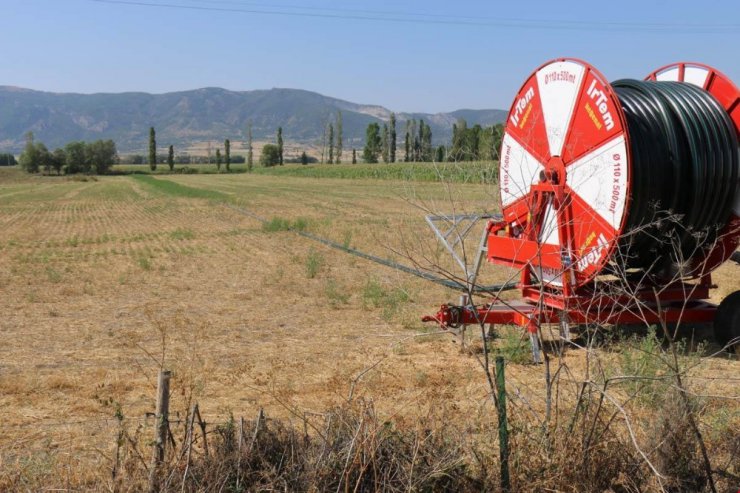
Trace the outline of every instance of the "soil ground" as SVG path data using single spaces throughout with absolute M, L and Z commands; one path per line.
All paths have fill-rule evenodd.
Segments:
M 158 367 L 173 369 L 172 416 L 183 416 L 190 401 L 198 401 L 206 419 L 216 422 L 234 416 L 254 416 L 262 406 L 269 416 L 293 419 L 323 411 L 347 399 L 350 392 L 373 400 L 380 414 L 411 424 L 418 415 L 440 412 L 464 426 L 493 417 L 485 379 L 474 355 L 462 353 L 453 338 L 419 322 L 420 316 L 433 313 L 444 302 L 457 300 L 457 292 L 347 254 L 286 231 L 268 231 L 260 221 L 214 200 L 173 195 L 129 175 L 81 181 L 52 177 L 25 177 L 4 169 L 0 175 L 0 337 L 3 345 L 0 354 L 0 474 L 23 457 L 53 457 L 71 463 L 107 463 L 116 432 L 116 408 L 132 422 L 151 427 Z M 218 191 L 240 207 L 263 218 L 281 218 L 343 245 L 411 265 L 406 252 L 422 265 L 435 260 L 454 270 L 423 221 L 426 212 L 492 212 L 496 190 L 483 186 L 361 180 L 311 179 L 242 175 L 181 175 L 162 178 L 190 187 Z M 690 372 L 702 393 L 734 398 L 717 403 L 736 422 L 740 417 L 737 396 L 740 362 L 725 357 L 706 358 Z M 545 394 L 541 367 L 526 363 L 526 357 L 507 369 L 508 389 L 539 410 Z M 727 263 L 715 275 L 714 302 L 740 287 L 740 267 Z M 570 350 L 565 357 L 573 376 L 583 371 L 586 351 Z M 510 272 L 484 265 L 484 282 L 506 281 Z M 618 358 L 606 351 L 605 360 Z

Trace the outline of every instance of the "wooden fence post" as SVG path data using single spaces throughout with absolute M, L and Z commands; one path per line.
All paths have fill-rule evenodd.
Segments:
M 207 458 L 209 454 L 207 439 L 206 422 L 202 418 L 197 403 L 194 408 L 194 415 L 197 415 L 198 422 L 202 433 L 203 441 L 204 453 Z
M 155 421 L 155 433 L 149 477 L 149 491 L 153 493 L 158 490 L 158 479 L 160 467 L 165 457 L 165 451 L 169 426 L 168 422 L 169 402 L 169 386 L 171 375 L 171 371 L 167 370 L 161 370 L 159 374 L 158 381 Z
M 498 396 L 497 404 L 499 431 L 500 464 L 501 486 L 502 492 L 510 492 L 511 488 L 509 470 L 508 423 L 507 425 L 506 402 L 505 375 L 504 370 L 504 358 L 498 355 L 495 360 L 496 366 L 496 384 Z

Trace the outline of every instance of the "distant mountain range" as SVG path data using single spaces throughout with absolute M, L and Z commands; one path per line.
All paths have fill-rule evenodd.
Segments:
M 279 89 L 244 91 L 231 91 L 219 88 L 208 88 L 161 94 L 136 93 L 96 94 L 54 93 L 0 85 L 0 152 L 20 152 L 24 144 L 24 134 L 30 131 L 51 149 L 75 140 L 114 139 L 120 152 L 135 152 L 147 149 L 149 126 L 155 126 L 158 145 L 187 146 L 208 141 L 221 142 L 226 138 L 236 141 L 244 141 L 247 122 L 251 120 L 254 141 L 274 138 L 278 126 L 282 126 L 286 141 L 319 144 L 326 122 L 334 120 L 337 110 L 342 111 L 345 148 L 362 146 L 367 125 L 372 122 L 388 122 L 391 111 L 381 106 L 358 104 L 303 90 Z M 490 125 L 505 120 L 506 111 L 493 109 L 487 110 L 464 109 L 448 113 L 397 113 L 399 141 L 407 119 L 423 119 L 431 126 L 435 144 L 450 141 L 453 123 L 462 117 L 470 124 Z

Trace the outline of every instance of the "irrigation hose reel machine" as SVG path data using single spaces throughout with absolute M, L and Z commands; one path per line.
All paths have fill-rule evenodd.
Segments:
M 541 324 L 558 324 L 567 338 L 569 324 L 599 324 L 713 323 L 716 338 L 723 346 L 740 337 L 740 290 L 726 297 L 719 306 L 708 302 L 712 272 L 734 253 L 740 241 L 740 201 L 738 141 L 740 130 L 740 92 L 729 78 L 709 66 L 696 63 L 677 63 L 658 69 L 643 80 L 620 80 L 610 84 L 600 72 L 584 61 L 562 57 L 542 65 L 524 83 L 510 108 L 502 141 L 499 181 L 502 214 L 487 220 L 474 270 L 466 275 L 473 290 L 481 258 L 519 270 L 520 301 L 503 301 L 496 295 L 486 305 L 474 306 L 463 296 L 459 305 L 443 305 L 436 315 L 423 318 L 447 329 L 473 324 L 516 324 L 529 330 L 535 361 L 540 361 L 538 330 Z M 449 227 L 444 234 L 427 218 L 440 239 L 455 256 L 450 240 L 460 243 L 459 224 L 462 219 L 447 215 Z

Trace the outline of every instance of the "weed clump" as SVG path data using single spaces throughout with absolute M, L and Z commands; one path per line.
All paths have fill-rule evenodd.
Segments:
M 308 227 L 308 220 L 304 218 L 300 217 L 293 221 L 280 217 L 273 217 L 268 221 L 263 223 L 262 228 L 263 232 L 293 231 L 305 231 Z
M 265 232 L 269 232 L 288 231 L 290 228 L 290 222 L 283 218 L 278 217 L 274 217 L 262 224 L 262 230 Z
M 178 240 L 190 240 L 195 238 L 195 233 L 191 230 L 187 228 L 177 228 L 176 230 L 172 231 L 169 235 L 171 239 Z
M 532 360 L 532 355 L 529 340 L 527 337 L 527 332 L 522 330 L 520 327 L 500 326 L 497 335 L 497 341 L 491 343 L 491 351 L 493 354 L 503 356 L 506 361 L 517 364 L 529 364 Z
M 382 308 L 384 319 L 389 320 L 397 314 L 403 304 L 411 301 L 411 297 L 408 291 L 401 287 L 386 288 L 381 283 L 374 279 L 369 279 L 363 287 L 362 296 L 363 304 L 366 309 L 371 308 Z
M 308 279 L 312 279 L 316 277 L 319 272 L 322 268 L 325 262 L 323 255 L 319 252 L 315 251 L 314 249 L 310 249 L 305 262 L 306 270 L 306 275 Z
M 148 271 L 152 269 L 152 265 L 150 260 L 148 256 L 142 255 L 141 255 L 137 257 L 137 263 L 142 270 Z
M 335 308 L 339 307 L 341 305 L 346 305 L 349 301 L 350 296 L 346 290 L 342 289 L 334 279 L 328 279 L 325 286 L 325 294 L 329 301 L 330 305 Z

